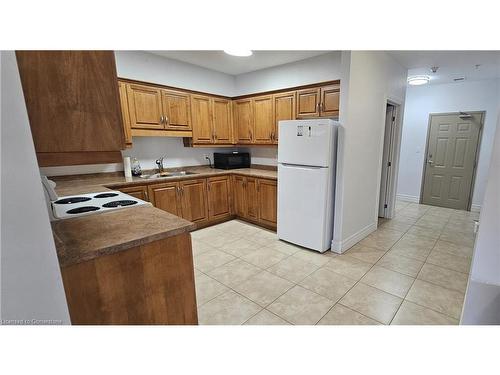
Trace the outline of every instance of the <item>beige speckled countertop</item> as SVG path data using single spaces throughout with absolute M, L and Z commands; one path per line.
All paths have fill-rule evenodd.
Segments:
M 51 222 L 59 260 L 61 268 L 67 266 L 92 259 L 100 256 L 110 254 L 143 244 L 191 231 L 195 228 L 195 224 L 152 206 L 141 206 L 128 208 L 97 214 Z M 272 179 L 277 179 L 277 172 L 273 170 L 251 168 L 228 170 L 212 169 L 206 166 L 181 168 L 196 173 L 191 175 L 150 179 L 145 179 L 137 177 L 127 178 L 121 173 L 110 173 L 48 177 L 57 183 L 56 190 L 59 196 L 71 195 L 104 191 L 110 189 L 118 189 L 126 186 L 155 184 L 167 181 L 175 181 L 184 179 L 203 178 L 227 174 L 235 174 Z

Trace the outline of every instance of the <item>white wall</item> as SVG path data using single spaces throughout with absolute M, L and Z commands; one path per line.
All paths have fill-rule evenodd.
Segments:
M 340 120 L 343 128 L 339 136 L 339 147 L 337 165 L 337 182 L 336 187 L 334 235 L 332 247 L 337 252 L 345 251 L 372 231 L 376 229 L 377 223 L 379 194 L 386 107 L 388 99 L 400 104 L 404 103 L 407 71 L 390 56 L 383 52 L 352 51 L 342 53 L 341 101 Z M 397 159 L 394 164 L 397 168 Z
M 215 71 L 187 63 L 155 55 L 150 53 L 139 51 L 115 51 L 117 71 L 119 77 L 149 82 L 198 91 L 227 96 L 234 96 L 235 86 L 235 81 L 234 76 Z
M 500 189 L 500 113 L 497 118 L 496 131 L 494 138 L 494 144 L 486 187 L 484 200 L 480 216 L 480 225 L 476 240 L 468 287 L 466 294 L 463 313 L 461 321 L 462 324 L 500 324 L 500 197 L 499 193 Z
M 479 208 L 483 200 L 496 123 L 496 115 L 499 108 L 499 80 L 481 81 L 409 87 L 406 94 L 405 116 L 404 120 L 398 184 L 398 196 L 409 200 L 418 201 L 420 196 L 428 122 L 430 113 L 439 113 L 465 111 L 486 111 L 486 115 L 480 147 L 479 158 L 472 203 L 474 208 Z
M 264 69 L 239 75 L 235 77 L 235 96 L 274 90 L 320 82 L 340 79 L 341 73 L 341 52 L 332 52 L 326 54 L 317 56 L 303 60 L 274 67 Z
M 61 324 L 70 322 L 62 281 L 37 163 L 18 71 L 14 53 L 2 51 L 1 57 L 1 226 L 1 320 L 53 320 Z

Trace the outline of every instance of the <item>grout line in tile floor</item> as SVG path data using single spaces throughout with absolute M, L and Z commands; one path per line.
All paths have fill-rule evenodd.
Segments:
M 401 298 L 401 301 L 389 324 L 391 324 L 401 307 L 402 303 L 406 300 L 406 297 L 413 286 L 419 275 L 423 266 L 427 263 L 428 258 L 434 249 L 437 243 L 441 238 L 444 229 L 450 221 L 453 216 L 453 212 L 448 215 L 433 215 L 428 211 L 432 208 L 430 207 L 417 217 L 410 217 L 415 220 L 406 230 L 387 228 L 387 230 L 393 230 L 401 233 L 401 235 L 397 241 L 390 247 L 384 251 L 383 255 L 366 271 L 360 279 L 339 298 L 337 300 L 333 305 L 315 324 L 319 323 L 337 304 L 344 306 L 340 301 L 347 293 L 360 283 L 362 278 L 376 266 L 407 276 L 406 274 L 378 265 L 380 261 L 392 248 L 398 244 L 405 235 L 415 226 L 424 229 L 429 229 L 431 228 L 421 227 L 416 224 L 422 217 L 428 214 L 431 216 L 436 216 L 446 220 L 443 226 L 441 226 L 439 235 L 437 238 L 433 238 L 422 236 L 433 240 L 434 242 L 432 247 L 425 258 L 425 260 L 419 259 L 418 260 L 423 263 L 415 277 L 411 276 L 414 280 L 403 297 L 398 296 L 373 286 L 369 286 L 386 293 Z M 242 323 L 243 324 L 264 310 L 292 324 L 292 323 L 266 309 L 283 295 L 296 286 L 300 286 L 315 294 L 334 302 L 325 296 L 317 293 L 305 287 L 300 285 L 301 282 L 312 274 L 326 265 L 326 263 L 318 266 L 312 271 L 307 274 L 297 282 L 285 279 L 293 283 L 292 285 L 272 301 L 265 306 L 256 303 L 227 285 L 213 278 L 204 272 L 196 270 L 213 280 L 225 286 L 230 290 L 259 306 L 260 310 L 255 313 Z M 244 238 L 264 248 L 272 248 L 270 244 L 262 245 L 260 242 L 253 239 L 251 234 L 254 234 L 258 232 L 252 232 L 254 233 L 237 234 L 241 238 L 236 238 L 234 241 Z M 270 272 L 267 270 L 275 264 L 273 264 L 266 268 L 262 268 L 238 256 L 234 256 L 233 254 L 227 253 L 235 257 L 235 258 L 218 266 L 211 269 L 212 270 L 221 267 L 230 262 L 239 259 L 256 267 L 263 271 Z M 298 251 L 291 254 L 281 252 L 286 256 L 276 263 L 277 264 L 293 256 L 298 253 Z M 456 320 L 456 318 L 442 312 L 433 309 L 426 306 L 421 307 L 434 311 L 438 313 Z M 383 324 L 385 324 L 356 310 L 346 306 L 348 308 L 368 318 Z M 200 307 L 227 292 L 226 291 L 204 302 Z M 405 256 L 404 254 L 397 254 L 397 256 L 401 256 L 408 259 L 417 260 L 417 259 Z M 437 286 L 448 289 L 440 285 L 424 280 L 425 281 Z M 383 221 L 377 229 L 383 229 L 382 225 L 387 221 Z M 225 251 L 212 245 L 213 248 L 223 252 Z M 409 206 L 409 204 L 404 207 L 396 211 L 396 213 Z M 333 270 L 328 268 L 328 271 L 341 275 Z M 368 246 L 365 247 L 379 250 L 381 249 Z M 436 267 L 447 268 L 440 265 Z M 349 255 L 347 251 L 344 255 Z M 413 303 L 420 306 L 418 303 L 412 302 Z M 226 232 L 216 228 L 224 233 Z M 334 259 L 337 255 L 332 256 Z M 397 219 L 397 214 L 395 216 Z M 446 240 L 441 240 L 447 242 Z M 304 261 L 310 263 L 312 262 Z M 458 272 L 458 271 L 452 270 Z

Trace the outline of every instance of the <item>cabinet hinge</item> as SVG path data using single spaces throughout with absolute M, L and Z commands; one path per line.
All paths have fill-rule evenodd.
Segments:
M 393 123 L 394 122 L 396 118 L 395 117 L 394 115 L 392 118 Z
M 387 208 L 389 206 L 386 204 L 384 204 L 384 208 Z
M 387 165 L 389 167 L 393 164 L 389 161 Z

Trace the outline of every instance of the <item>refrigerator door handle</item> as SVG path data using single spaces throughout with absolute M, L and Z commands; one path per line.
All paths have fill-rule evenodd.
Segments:
M 284 163 L 280 163 L 283 167 L 288 168 L 297 168 L 307 170 L 314 170 L 319 169 L 326 168 L 328 167 L 316 166 L 311 166 L 294 164 Z

